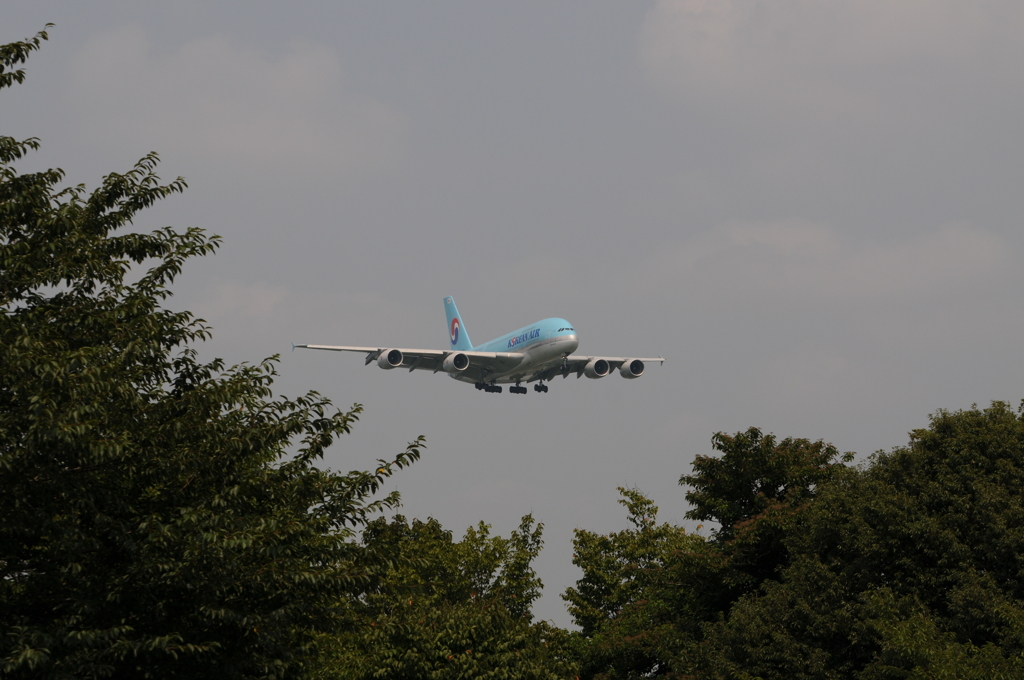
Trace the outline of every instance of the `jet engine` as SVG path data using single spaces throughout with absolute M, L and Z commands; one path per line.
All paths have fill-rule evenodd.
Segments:
M 619 370 L 620 374 L 623 378 L 632 379 L 640 377 L 643 373 L 645 367 L 643 362 L 638 359 L 627 359 L 621 366 Z
M 402 365 L 404 358 L 402 352 L 397 349 L 389 349 L 382 352 L 377 359 L 377 363 L 380 368 L 387 369 L 392 369 Z
M 593 379 L 601 378 L 609 374 L 611 368 L 608 362 L 604 359 L 593 359 L 585 365 L 583 373 L 587 376 L 586 377 Z
M 454 353 L 448 355 L 444 360 L 442 367 L 445 372 L 452 373 L 464 371 L 469 365 L 469 359 L 467 355 L 463 353 Z

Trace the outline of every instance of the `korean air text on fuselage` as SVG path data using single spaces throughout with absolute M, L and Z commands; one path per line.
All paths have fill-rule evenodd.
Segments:
M 519 345 L 526 343 L 530 340 L 537 339 L 540 335 L 540 329 L 532 329 L 527 332 L 509 339 L 507 347 L 510 349 Z

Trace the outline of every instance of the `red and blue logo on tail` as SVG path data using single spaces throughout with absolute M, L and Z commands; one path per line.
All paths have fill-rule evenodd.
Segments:
M 455 350 L 465 351 L 474 348 L 467 333 L 463 322 L 455 305 L 453 298 L 449 296 L 444 298 L 444 303 L 447 317 L 451 348 Z

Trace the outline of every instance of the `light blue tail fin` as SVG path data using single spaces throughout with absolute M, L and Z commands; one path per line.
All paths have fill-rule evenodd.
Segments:
M 450 296 L 444 298 L 445 311 L 446 311 L 450 343 L 450 348 L 454 350 L 471 350 L 473 347 L 460 315 L 452 297 Z

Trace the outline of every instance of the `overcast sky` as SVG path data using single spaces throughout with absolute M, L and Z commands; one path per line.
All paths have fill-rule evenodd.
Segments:
M 58 2 L 7 0 L 0 11 L 0 43 L 26 38 L 53 21 L 50 41 L 29 60 L 27 84 L 2 92 L 2 135 L 41 137 L 44 149 L 18 168 L 63 167 L 70 182 L 95 187 L 104 173 L 125 170 L 151 149 L 160 152 L 164 179 L 184 176 L 191 188 L 142 215 L 136 229 L 200 226 L 225 238 L 220 253 L 187 266 L 169 306 L 194 311 L 212 324 L 216 336 L 201 351 L 234 362 L 282 354 L 277 392 L 292 396 L 316 389 L 344 409 L 356 401 L 367 407 L 361 424 L 327 456 L 333 469 L 365 469 L 422 433 L 430 446 L 422 460 L 395 478 L 409 516 L 437 518 L 457 534 L 482 519 L 506 535 L 528 511 L 544 524 L 547 546 L 537 565 L 547 589 L 536 613 L 563 626 L 570 620 L 558 595 L 579 576 L 571 561 L 573 528 L 607 532 L 627 527 L 615 487 L 636 486 L 660 504 L 662 520 L 683 524 L 686 502 L 677 481 L 697 454 L 709 454 L 712 433 L 756 426 L 783 436 L 823 439 L 860 457 L 901 444 L 936 411 L 1024 397 L 1022 290 L 1024 283 L 1024 3 L 955 0 L 568 2 L 297 2 Z M 290 351 L 290 342 L 445 348 L 447 343 L 442 297 L 453 295 L 477 344 L 546 316 L 566 317 L 579 330 L 580 353 L 667 357 L 638 381 L 557 379 L 548 394 L 487 395 L 443 376 L 364 367 L 360 355 Z

